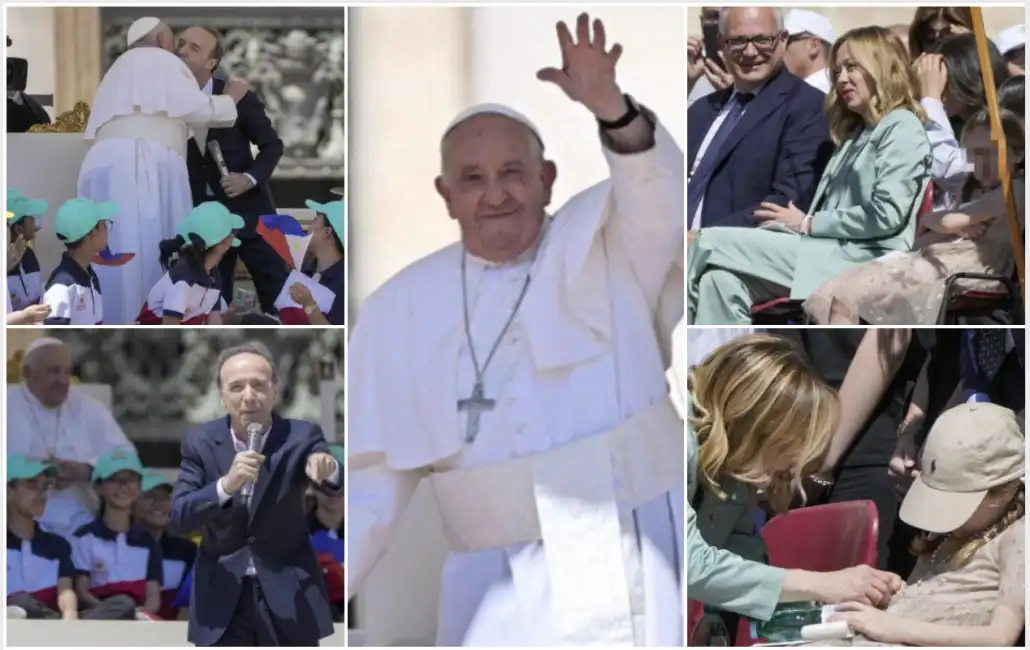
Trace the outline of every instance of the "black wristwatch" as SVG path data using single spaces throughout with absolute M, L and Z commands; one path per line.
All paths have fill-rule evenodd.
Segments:
M 627 106 L 627 111 L 615 121 L 606 121 L 598 118 L 598 123 L 601 129 L 607 131 L 622 129 L 634 121 L 641 113 L 639 106 L 629 94 L 624 94 L 623 96 Z

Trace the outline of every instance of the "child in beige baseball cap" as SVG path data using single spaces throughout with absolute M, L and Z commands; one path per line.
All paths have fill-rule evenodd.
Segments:
M 886 644 L 926 646 L 1014 646 L 1025 625 L 1025 486 L 1025 439 L 1022 419 L 1009 409 L 990 403 L 968 403 L 947 410 L 935 422 L 923 447 L 919 474 L 901 505 L 900 519 L 924 532 L 913 543 L 913 552 L 920 558 L 905 588 L 894 596 L 886 612 L 856 603 L 839 604 L 837 616 L 866 638 Z

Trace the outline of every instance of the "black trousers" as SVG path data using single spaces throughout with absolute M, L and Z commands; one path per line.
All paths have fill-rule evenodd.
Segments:
M 97 607 L 80 610 L 79 615 L 80 620 L 129 620 L 134 619 L 137 606 L 134 599 L 126 595 L 115 595 L 102 600 Z M 28 619 L 36 619 L 54 620 L 61 618 L 61 614 L 36 598 L 32 594 L 22 593 L 8 598 L 7 604 L 22 608 L 26 613 Z
M 213 645 L 220 646 L 257 646 L 264 647 L 280 645 L 267 602 L 258 580 L 252 577 L 244 577 L 241 593 L 234 612 L 222 637 Z
M 241 258 L 254 283 L 259 303 L 264 313 L 275 313 L 274 303 L 285 282 L 288 272 L 285 261 L 279 257 L 263 238 L 256 234 L 242 233 L 238 235 L 241 243 L 239 247 L 230 249 L 219 262 L 219 271 L 222 281 L 222 295 L 227 305 L 231 305 L 233 299 L 234 279 L 237 260 Z

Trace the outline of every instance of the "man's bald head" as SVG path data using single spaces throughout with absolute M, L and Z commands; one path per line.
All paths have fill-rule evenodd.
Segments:
M 55 408 L 59 406 L 67 399 L 71 381 L 72 356 L 67 346 L 60 339 L 46 338 L 35 341 L 27 350 L 22 361 L 22 371 L 26 385 L 32 394 L 46 407 Z
M 459 222 L 463 242 L 471 254 L 495 263 L 511 262 L 532 246 L 538 239 L 557 172 L 554 164 L 544 159 L 543 143 L 534 130 L 525 123 L 505 114 L 482 112 L 457 121 L 445 134 L 441 142 L 441 173 L 436 180 L 437 191 L 446 203 L 450 216 Z

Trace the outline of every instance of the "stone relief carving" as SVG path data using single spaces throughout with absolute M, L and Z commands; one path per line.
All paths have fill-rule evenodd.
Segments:
M 73 330 L 55 334 L 70 344 L 74 360 L 73 374 L 82 382 L 112 385 L 114 415 L 131 440 L 178 439 L 189 424 L 224 416 L 214 378 L 214 363 L 221 349 L 250 340 L 259 340 L 267 344 L 275 356 L 280 380 L 280 412 L 283 416 L 318 421 L 321 416 L 320 381 L 332 378 L 340 388 L 336 396 L 337 435 L 342 439 L 344 403 L 343 387 L 345 333 L 344 329 L 192 329 L 159 329 L 138 328 L 111 330 Z
M 219 29 L 224 36 L 225 49 L 219 76 L 240 78 L 249 82 L 265 103 L 269 117 L 284 143 L 284 155 L 274 174 L 275 178 L 310 178 L 343 177 L 346 158 L 345 120 L 346 116 L 345 91 L 346 42 L 341 14 L 340 20 L 304 19 L 304 8 L 285 11 L 282 19 L 247 20 L 247 9 L 239 9 L 241 16 L 182 16 L 162 17 L 176 32 L 198 23 Z M 125 36 L 132 19 L 106 16 L 102 41 L 104 71 L 125 49 Z

